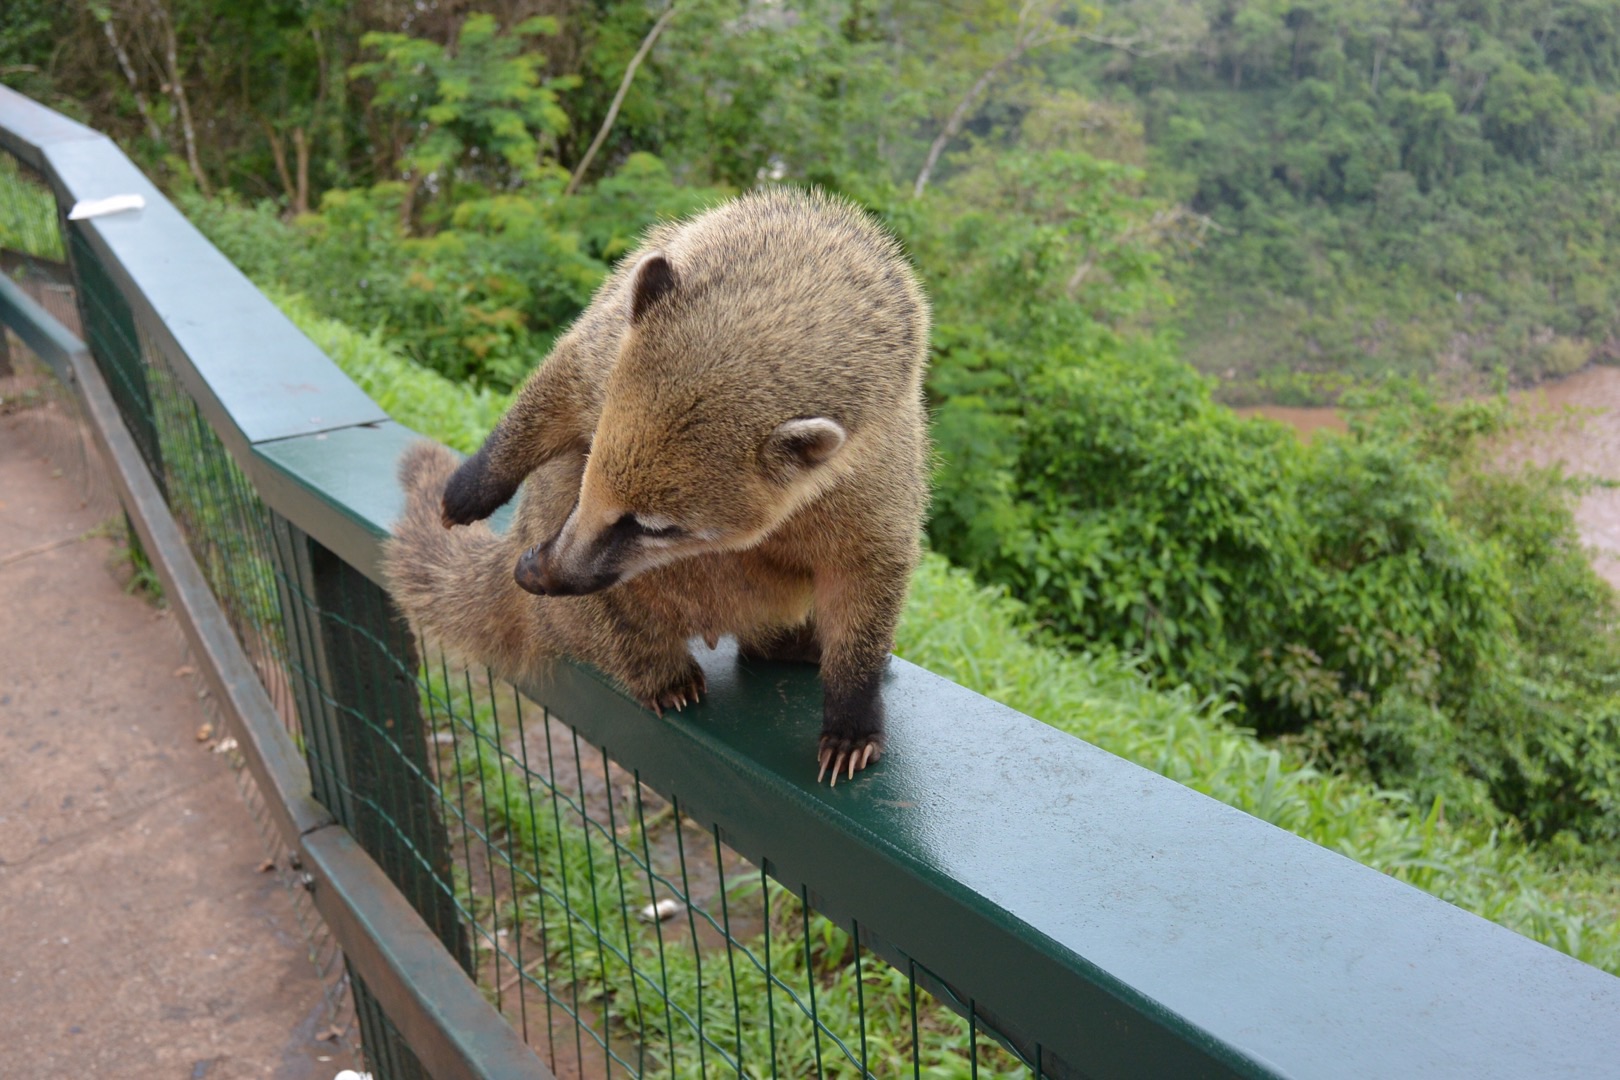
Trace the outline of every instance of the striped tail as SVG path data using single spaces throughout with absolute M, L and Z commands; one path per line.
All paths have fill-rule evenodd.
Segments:
M 405 512 L 384 547 L 384 568 L 393 597 L 417 631 L 461 659 L 482 663 L 507 676 L 526 672 L 553 655 L 538 632 L 534 599 L 515 585 L 512 572 L 519 554 L 514 542 L 491 531 L 485 523 L 447 528 L 442 523 L 442 498 L 446 483 L 459 464 L 452 452 L 437 443 L 424 441 L 410 446 L 400 460 L 399 476 L 407 497 Z

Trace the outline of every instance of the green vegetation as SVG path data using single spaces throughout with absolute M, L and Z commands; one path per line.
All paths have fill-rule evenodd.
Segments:
M 1502 404 L 1440 405 L 1423 381 L 1383 383 L 1384 371 L 1439 375 L 1460 386 L 1562 373 L 1616 353 L 1613 178 L 1620 148 L 1620 1 L 1201 0 L 1195 3 L 682 0 L 668 21 L 642 3 L 549 4 L 554 20 L 498 22 L 434 9 L 401 22 L 388 4 L 314 4 L 275 18 L 226 0 L 168 1 L 18 9 L 65 41 L 197 41 L 177 72 L 141 47 L 129 72 L 68 48 L 45 64 L 27 32 L 0 36 L 0 70 L 32 56 L 34 82 L 68 90 L 180 194 L 191 217 L 400 420 L 471 450 L 506 398 L 645 225 L 761 183 L 816 183 L 859 201 L 902 237 L 935 299 L 936 327 L 929 387 L 939 457 L 931 543 L 901 642 L 911 658 L 1060 727 L 1615 971 L 1617 886 L 1599 860 L 1620 846 L 1620 648 L 1615 597 L 1582 555 L 1569 506 L 1577 483 L 1552 471 L 1495 469 L 1490 448 L 1517 421 Z M 1353 431 L 1302 446 L 1276 425 L 1240 420 L 1216 402 L 1219 395 L 1345 396 Z M 245 55 L 208 43 L 253 40 Z
M 8 155 L 0 154 L 0 248 L 58 261 L 64 259 L 55 201 L 48 188 L 26 176 L 15 160 Z
M 1620 159 L 1620 4 L 1454 0 L 1417 4 L 1397 0 L 1204 0 L 1204 20 L 1191 53 L 1083 63 L 1097 86 L 1139 104 L 1167 189 L 1222 226 L 1202 257 L 1178 275 L 1191 301 L 1183 319 L 1190 358 L 1206 371 L 1234 373 L 1252 384 L 1238 393 L 1312 384 L 1285 377 L 1296 372 L 1376 376 L 1387 370 L 1443 374 L 1467 386 L 1496 371 L 1519 380 L 1566 374 L 1592 359 L 1614 362 L 1620 327 L 1612 264 L 1620 232 L 1612 191 Z
M 1180 361 L 1146 348 L 1088 349 L 1079 356 L 1060 343 L 1022 380 L 1031 411 L 969 395 L 950 395 L 939 407 L 941 448 L 971 447 L 971 469 L 941 474 L 932 536 L 942 553 L 1024 598 L 1054 637 L 1082 650 L 1097 641 L 1145 654 L 1160 680 L 1228 692 L 1262 733 L 1295 735 L 1323 762 L 1488 822 L 1509 815 L 1538 837 L 1571 828 L 1590 840 L 1620 838 L 1620 719 L 1615 600 L 1587 563 L 1570 515 L 1570 485 L 1554 473 L 1501 474 L 1485 467 L 1489 443 L 1511 421 L 1503 405 L 1442 408 L 1415 391 L 1390 390 L 1347 437 L 1324 437 L 1304 446 L 1278 425 L 1239 419 L 1211 400 L 1208 386 Z M 935 382 L 964 378 L 944 360 Z
M 1319 396 L 1386 371 L 1438 372 L 1467 384 L 1497 373 L 1527 380 L 1618 355 L 1617 293 L 1606 271 L 1620 238 L 1612 191 L 1620 158 L 1620 0 L 1225 0 L 1080 2 L 1076 0 L 807 0 L 765 5 L 736 0 L 681 0 L 618 103 L 595 175 L 612 172 L 632 152 L 654 153 L 682 183 L 744 188 L 764 176 L 824 184 L 866 197 L 951 187 L 979 152 L 1077 151 L 1146 168 L 1146 188 L 1186 209 L 1178 216 L 1138 220 L 1134 237 L 1159 241 L 1193 228 L 1204 248 L 1173 272 L 1185 306 L 1154 317 L 1182 328 L 1188 357 L 1205 372 L 1232 373 L 1227 393 Z M 171 186 L 273 198 L 294 214 L 318 208 L 324 192 L 398 183 L 393 210 L 435 233 L 473 186 L 493 195 L 562 182 L 584 157 L 661 5 L 571 0 L 481 13 L 437 5 L 409 12 L 378 0 L 253 5 L 234 0 L 118 0 L 86 6 L 14 0 L 0 34 L 0 78 L 109 129 Z M 1083 250 L 1061 280 L 1088 264 Z

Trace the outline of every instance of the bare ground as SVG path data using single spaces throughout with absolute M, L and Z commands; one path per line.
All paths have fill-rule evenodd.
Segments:
M 6 1076 L 230 1077 L 329 1078 L 352 1063 L 345 1048 L 326 1040 L 327 1006 L 291 901 L 274 874 L 260 872 L 265 850 L 226 755 L 212 753 L 197 733 L 208 720 L 173 617 L 121 588 L 116 550 L 104 527 L 113 507 L 89 479 L 75 425 L 54 405 L 16 396 L 14 383 L 0 391 L 0 520 L 0 1047 Z

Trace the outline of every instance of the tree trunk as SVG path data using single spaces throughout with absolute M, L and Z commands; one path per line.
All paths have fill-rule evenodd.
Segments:
M 294 182 L 288 166 L 283 139 L 268 119 L 261 117 L 260 122 L 265 132 L 271 151 L 274 165 L 288 202 L 290 209 L 296 197 Z
M 293 128 L 292 139 L 294 147 L 296 187 L 293 202 L 293 211 L 295 215 L 307 214 L 310 210 L 309 191 L 309 173 L 310 157 L 308 137 L 303 126 Z
M 657 39 L 676 13 L 676 4 L 673 0 L 650 29 L 628 65 L 615 96 L 596 136 L 576 166 L 564 193 L 569 196 L 576 191 L 595 156 L 610 132 L 637 70 Z
M 411 235 L 417 193 L 424 179 L 416 170 L 412 169 L 406 179 L 404 192 L 402 198 L 400 212 L 400 225 L 403 234 L 407 236 Z
M 1026 35 L 1017 40 L 1012 50 L 984 72 L 957 104 L 940 133 L 932 142 L 925 162 L 914 183 L 913 198 L 920 198 L 945 148 L 959 133 L 973 106 L 999 73 L 1004 70 L 1027 52 L 1033 39 Z
M 138 111 L 153 141 L 160 143 L 165 141 L 162 132 L 152 115 L 145 96 L 140 87 L 138 77 L 130 58 L 118 38 L 109 12 L 108 16 L 101 24 L 105 35 L 131 90 Z
M 177 37 L 172 20 L 160 0 L 153 0 L 153 9 L 163 30 L 170 87 L 181 122 L 188 165 L 201 193 L 205 196 L 211 195 L 211 187 L 202 169 L 198 155 L 195 129 L 179 66 Z

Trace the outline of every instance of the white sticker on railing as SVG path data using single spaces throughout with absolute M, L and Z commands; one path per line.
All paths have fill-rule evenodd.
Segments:
M 132 210 L 142 209 L 145 205 L 144 197 L 139 194 L 123 194 L 100 199 L 82 200 L 76 203 L 68 215 L 68 220 L 80 220 Z

